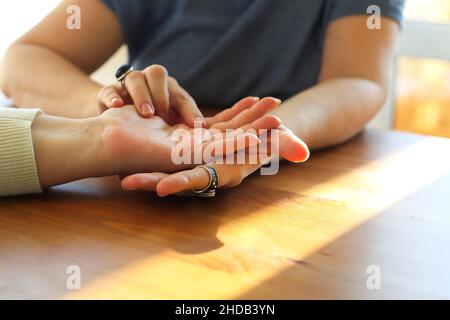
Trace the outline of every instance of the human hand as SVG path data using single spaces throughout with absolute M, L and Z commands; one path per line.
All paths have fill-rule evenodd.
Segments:
M 176 130 L 183 129 L 194 135 L 194 130 L 185 124 L 171 126 L 158 116 L 147 119 L 140 117 L 135 111 L 133 106 L 126 106 L 122 108 L 113 108 L 106 111 L 99 117 L 103 122 L 103 145 L 106 160 L 112 167 L 111 171 L 121 175 L 139 172 L 153 172 L 157 171 L 170 172 L 193 168 L 196 164 L 175 164 L 172 158 L 172 151 L 177 145 L 172 136 Z M 244 133 L 249 129 L 257 131 L 277 128 L 280 124 L 279 118 L 265 114 L 277 106 L 281 101 L 273 98 L 265 98 L 259 101 L 255 98 L 249 97 L 240 101 L 231 108 L 223 111 L 215 116 L 205 120 L 209 129 L 199 129 L 205 132 L 214 129 L 223 131 L 227 129 L 242 129 L 243 134 L 232 137 L 235 148 L 231 150 L 227 149 L 226 153 L 233 153 L 239 149 L 260 143 L 258 137 L 251 133 Z M 211 141 L 206 141 L 202 144 L 202 148 L 206 148 L 211 145 L 218 144 L 227 145 L 227 138 L 224 134 Z M 241 146 L 236 145 L 236 141 L 243 138 L 247 141 L 245 145 Z
M 159 172 L 135 174 L 124 178 L 121 183 L 124 190 L 135 190 L 156 191 L 158 195 L 163 197 L 172 194 L 181 194 L 186 191 L 194 189 L 198 190 L 203 188 L 208 185 L 210 177 L 208 173 L 200 167 L 171 174 Z M 264 141 L 261 145 L 266 145 L 267 149 L 271 149 L 270 143 L 278 144 L 271 150 L 278 150 L 280 157 L 289 161 L 297 163 L 306 161 L 309 157 L 309 151 L 305 143 L 301 140 L 289 129 L 281 125 L 278 128 L 279 140 L 277 141 L 268 137 L 268 141 Z M 244 179 L 259 168 L 274 156 L 267 153 L 265 156 L 258 151 L 258 160 L 256 164 L 211 164 L 216 170 L 219 180 L 219 188 L 226 188 L 238 186 Z
M 133 71 L 127 75 L 124 82 L 126 89 L 125 91 L 120 82 L 102 88 L 99 92 L 97 97 L 97 101 L 102 112 L 110 108 L 115 108 L 133 104 L 140 115 L 147 118 L 156 115 L 169 124 L 185 123 L 192 127 L 195 121 L 204 121 L 204 117 L 197 106 L 194 100 L 178 83 L 175 79 L 169 76 L 166 68 L 160 65 L 152 65 L 141 71 Z

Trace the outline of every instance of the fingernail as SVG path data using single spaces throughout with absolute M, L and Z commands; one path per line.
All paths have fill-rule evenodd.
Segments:
M 255 101 L 259 101 L 260 99 L 261 98 L 254 96 L 256 97 L 252 97 Z
M 275 119 L 276 117 L 276 119 L 280 124 L 281 126 L 283 123 L 283 121 L 281 120 L 282 119 L 277 116 L 272 115 Z
M 153 115 L 155 110 L 154 107 L 149 103 L 147 102 L 141 105 L 141 110 L 142 114 L 147 115 Z
M 115 105 L 119 105 L 121 103 L 119 99 L 117 98 L 112 98 L 110 102 L 112 106 L 113 104 L 113 106 Z
M 276 98 L 273 99 L 278 103 L 276 104 L 281 104 L 282 102 L 280 99 Z

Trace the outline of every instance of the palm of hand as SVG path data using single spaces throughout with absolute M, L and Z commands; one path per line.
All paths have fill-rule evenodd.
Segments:
M 190 167 L 188 166 L 177 166 L 171 160 L 171 151 L 175 146 L 176 142 L 171 139 L 174 130 L 183 129 L 191 131 L 194 130 L 185 124 L 179 124 L 171 126 L 158 116 L 146 119 L 141 117 L 135 110 L 134 106 L 124 106 L 126 107 L 110 109 L 104 112 L 100 117 L 104 120 L 106 129 L 103 137 L 105 147 L 106 159 L 112 159 L 112 161 L 117 162 L 116 167 L 121 174 L 145 170 L 170 172 L 183 169 Z
M 157 171 L 172 172 L 192 168 L 195 164 L 188 164 L 178 165 L 173 162 L 171 157 L 173 148 L 178 144 L 172 137 L 175 131 L 181 129 L 187 130 L 193 138 L 193 129 L 185 124 L 169 125 L 161 118 L 157 116 L 150 118 L 142 118 L 136 112 L 134 106 L 127 106 L 120 108 L 109 109 L 100 116 L 104 123 L 104 134 L 105 158 L 113 162 L 114 169 L 121 174 L 129 174 L 139 172 L 153 172 Z M 223 131 L 227 129 L 251 129 L 255 132 L 276 128 L 281 124 L 280 120 L 276 117 L 265 114 L 280 104 L 279 100 L 272 98 L 257 99 L 249 97 L 241 100 L 232 107 L 223 111 L 211 118 L 207 118 L 208 128 Z M 258 143 L 258 137 L 254 134 L 243 134 L 246 138 L 246 145 Z M 227 152 L 233 153 L 235 151 L 226 149 Z M 204 147 L 209 143 L 205 142 Z

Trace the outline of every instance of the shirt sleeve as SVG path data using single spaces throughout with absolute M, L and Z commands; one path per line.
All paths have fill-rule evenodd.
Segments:
M 366 15 L 370 14 L 367 11 L 369 7 L 374 5 L 379 7 L 381 15 L 384 17 L 390 18 L 394 20 L 401 26 L 403 25 L 403 16 L 404 0 L 330 0 L 328 4 L 328 8 L 327 21 L 330 22 L 339 18 L 347 16 L 356 15 Z
M 21 194 L 38 193 L 42 191 L 39 181 L 35 159 L 31 131 L 31 126 L 37 114 L 41 112 L 39 109 L 21 109 L 0 107 L 0 196 L 17 195 Z
M 142 37 L 143 30 L 153 30 L 155 15 L 158 10 L 157 10 L 160 6 L 154 4 L 152 0 L 134 0 L 130 1 L 118 0 L 102 0 L 102 2 L 117 18 L 121 28 L 125 44 L 133 44 Z M 153 8 L 153 10 L 149 9 Z
M 108 0 L 102 0 L 102 3 L 115 15 L 119 22 L 124 38 L 125 43 L 129 43 L 130 40 L 128 36 L 134 32 L 133 24 L 131 23 L 136 22 L 137 17 L 133 11 L 133 1 Z

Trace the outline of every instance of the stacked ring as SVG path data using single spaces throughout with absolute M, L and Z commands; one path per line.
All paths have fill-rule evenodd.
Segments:
M 219 180 L 217 172 L 215 168 L 209 165 L 202 165 L 198 167 L 206 170 L 209 176 L 209 182 L 207 186 L 205 188 L 197 190 L 196 189 L 192 189 L 193 194 L 198 197 L 203 197 L 207 198 L 210 197 L 214 197 L 219 186 Z

